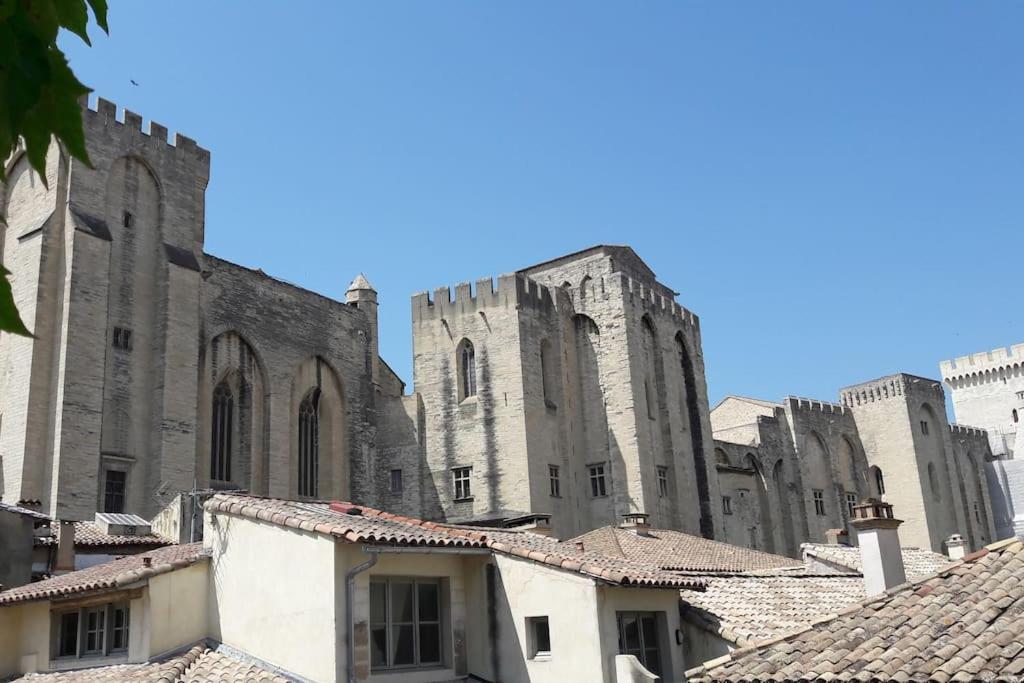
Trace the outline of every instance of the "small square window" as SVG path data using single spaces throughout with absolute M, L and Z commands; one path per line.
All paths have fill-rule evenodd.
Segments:
M 401 493 L 403 490 L 403 473 L 402 469 L 392 469 L 390 472 L 390 493 Z
M 815 489 L 813 492 L 813 497 L 815 512 L 818 516 L 824 516 L 826 515 L 824 499 L 824 491 Z
M 527 627 L 529 651 L 529 659 L 548 657 L 551 657 L 551 647 L 549 621 L 547 616 L 538 616 L 536 617 L 526 617 Z
M 124 351 L 132 351 L 132 330 L 120 327 L 115 327 L 113 333 L 113 347 Z
M 453 468 L 454 500 L 467 500 L 471 499 L 471 467 Z
M 733 515 L 732 506 L 732 500 L 730 496 L 722 496 L 723 515 Z
M 669 493 L 668 468 L 664 466 L 657 466 L 657 480 L 659 497 L 667 497 Z
M 602 497 L 607 495 L 607 491 L 605 473 L 605 467 L 602 463 L 601 465 L 592 465 L 588 467 L 589 476 L 591 487 L 591 493 L 592 497 Z
M 548 466 L 549 473 L 550 495 L 557 498 L 560 497 L 560 469 L 558 466 L 550 465 Z

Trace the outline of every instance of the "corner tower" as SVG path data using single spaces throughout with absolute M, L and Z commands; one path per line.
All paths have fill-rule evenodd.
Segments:
M 72 159 L 55 143 L 48 154 L 48 188 L 44 187 L 19 154 L 8 162 L 9 180 L 1 189 L 10 220 L 4 235 L 4 259 L 13 265 L 16 300 L 37 338 L 21 339 L 4 335 L 0 342 L 0 409 L 9 417 L 0 424 L 0 447 L 4 454 L 3 500 L 40 500 L 47 511 L 64 519 L 83 519 L 100 509 L 150 514 L 158 505 L 152 492 L 191 488 L 194 469 L 199 286 L 210 153 L 180 134 L 169 144 L 166 128 L 154 122 L 143 132 L 142 117 L 100 98 L 95 110 L 83 105 L 85 138 L 93 169 Z
M 551 513 L 556 535 L 569 535 L 616 522 L 628 513 L 648 513 L 654 525 L 713 536 L 719 520 L 717 479 L 713 475 L 712 441 L 697 318 L 674 302 L 674 292 L 657 282 L 652 271 L 627 247 L 599 246 L 499 277 L 496 287 L 490 279 L 457 286 L 454 299 L 447 288 L 413 297 L 415 390 L 423 397 L 426 419 L 426 456 L 432 475 L 423 511 L 452 520 L 485 521 L 529 513 Z

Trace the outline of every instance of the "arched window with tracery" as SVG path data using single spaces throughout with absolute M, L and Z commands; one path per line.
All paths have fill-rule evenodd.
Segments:
M 458 346 L 457 355 L 457 363 L 459 394 L 460 401 L 477 394 L 476 380 L 475 357 L 475 350 L 473 344 L 467 339 L 463 339 Z
M 318 496 L 319 460 L 319 416 L 320 390 L 317 386 L 311 390 L 302 401 L 299 408 L 298 423 L 298 492 L 300 496 L 313 497 Z
M 232 474 L 233 428 L 235 402 L 230 388 L 225 382 L 221 382 L 214 390 L 212 401 L 212 414 L 210 480 L 224 482 L 231 481 Z

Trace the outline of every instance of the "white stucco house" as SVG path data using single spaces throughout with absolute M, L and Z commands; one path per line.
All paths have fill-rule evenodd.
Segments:
M 439 525 L 346 503 L 288 501 L 237 494 L 219 494 L 206 503 L 204 543 L 172 546 L 116 560 L 0 593 L 0 679 L 41 671 L 51 681 L 108 680 L 204 680 L 202 670 L 228 671 L 236 680 L 361 681 L 388 683 L 424 683 L 434 681 L 607 681 L 682 680 L 687 665 L 679 609 L 680 591 L 701 591 L 705 579 L 660 569 L 656 564 L 606 554 L 530 532 Z

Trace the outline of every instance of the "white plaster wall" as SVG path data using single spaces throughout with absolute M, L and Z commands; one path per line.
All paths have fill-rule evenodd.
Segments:
M 207 636 L 208 624 L 208 598 L 209 563 L 201 562 L 188 567 L 150 578 L 143 604 L 149 627 L 148 657 L 156 656 L 193 643 Z
M 614 670 L 614 656 L 619 653 L 618 644 L 617 611 L 645 611 L 665 614 L 666 632 L 659 634 L 662 638 L 661 651 L 664 680 L 682 680 L 686 669 L 683 648 L 677 641 L 676 632 L 683 633 L 679 612 L 679 591 L 671 589 L 655 589 L 600 586 L 597 590 L 601 645 L 601 663 L 605 670 L 605 680 L 611 683 Z
M 21 606 L 11 606 L 0 609 L 0 680 L 19 672 L 19 664 L 21 645 L 20 639 L 21 619 Z
M 561 570 L 546 567 L 535 562 L 496 554 L 494 559 L 500 575 L 497 606 L 499 661 L 500 670 L 497 676 L 482 675 L 487 679 L 511 683 L 521 681 L 563 683 L 570 681 L 611 681 L 614 669 L 613 657 L 617 652 L 617 640 L 611 650 L 601 651 L 609 645 L 602 637 L 598 621 L 597 588 L 593 580 Z M 526 617 L 548 616 L 552 654 L 546 661 L 528 660 Z
M 203 542 L 214 551 L 210 566 L 209 600 L 211 636 L 244 652 L 257 653 L 261 659 L 298 675 L 318 681 L 333 681 L 336 674 L 336 614 L 343 606 L 343 597 L 335 595 L 334 541 L 316 534 L 286 529 L 267 523 L 220 514 L 206 514 Z
M 464 575 L 463 556 L 455 554 L 407 553 L 394 554 L 380 553 L 375 567 L 357 575 L 354 611 L 356 639 L 356 672 L 358 680 L 367 680 L 377 683 L 420 683 L 428 681 L 447 680 L 465 674 L 467 639 L 466 626 L 466 599 Z M 442 638 L 443 666 L 427 670 L 403 672 L 369 672 L 369 584 L 373 577 L 447 578 L 447 602 L 442 598 L 443 625 Z M 344 592 L 347 570 L 369 559 L 359 545 L 338 543 L 337 583 L 339 593 Z M 338 641 L 339 645 L 339 676 L 344 673 L 346 635 L 343 612 L 339 611 Z M 483 634 L 473 633 L 471 642 L 478 646 Z

